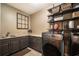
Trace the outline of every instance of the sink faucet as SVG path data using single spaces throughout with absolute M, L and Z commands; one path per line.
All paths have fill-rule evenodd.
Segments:
M 7 32 L 5 36 L 8 37 L 10 33 L 11 32 Z

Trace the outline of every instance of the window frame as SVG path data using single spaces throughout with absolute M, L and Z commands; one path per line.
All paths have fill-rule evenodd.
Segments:
M 29 28 L 29 16 L 26 16 L 26 15 L 20 13 L 17 13 L 17 20 L 16 23 L 17 23 L 17 26 L 16 27 L 17 27 L 17 29 L 28 29 Z M 18 17 L 18 15 L 21 15 L 21 18 Z M 25 19 L 22 19 L 22 16 L 25 17 Z M 19 23 L 19 20 L 21 20 L 21 23 Z M 21 27 L 19 27 L 19 24 L 21 25 Z M 24 21 L 24 23 L 22 23 Z M 24 26 L 22 27 L 22 26 Z M 23 27 L 25 27 L 23 28 Z M 26 19 L 27 18 L 27 19 Z

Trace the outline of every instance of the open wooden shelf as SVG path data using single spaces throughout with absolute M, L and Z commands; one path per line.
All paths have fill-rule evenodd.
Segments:
M 48 29 L 51 31 L 68 31 L 75 32 L 79 32 L 79 29 L 61 29 L 57 30 L 53 29 Z
M 79 7 L 77 8 L 73 8 L 66 10 L 62 12 L 59 12 L 54 14 L 48 15 L 48 17 L 52 16 L 56 17 L 54 16 L 64 15 L 65 14 L 74 12 L 79 11 Z
M 77 34 L 75 34 L 73 35 L 79 36 L 79 34 L 75 33 Z
M 48 22 L 51 25 L 50 27 L 52 27 L 52 29 L 49 29 L 49 31 L 53 32 L 54 35 L 56 32 L 57 34 L 61 34 L 63 36 L 63 39 L 65 43 L 65 41 L 68 41 L 68 45 L 67 44 L 64 44 L 65 46 L 67 46 L 67 49 L 69 49 L 69 50 L 67 50 L 68 52 L 67 55 L 72 55 L 70 53 L 71 50 L 70 49 L 71 49 L 71 46 L 72 44 L 71 43 L 73 42 L 71 41 L 71 33 L 73 33 L 73 35 L 78 35 L 79 36 L 79 28 L 77 26 L 79 26 L 78 22 L 79 22 L 79 16 L 76 17 L 73 17 L 73 13 L 79 11 L 79 7 L 75 8 L 72 6 L 73 7 L 67 10 L 63 11 L 62 10 L 59 11 L 58 13 L 55 13 L 55 14 L 52 13 L 52 10 L 53 8 L 52 8 L 48 10 L 51 13 L 51 15 L 48 15 L 48 17 L 52 17 L 52 20 L 51 19 Z M 60 23 L 58 24 L 60 26 L 61 23 L 62 23 L 61 29 L 59 26 L 58 30 L 56 30 L 54 29 L 54 24 L 56 24 L 58 22 Z M 73 21 L 74 23 L 73 25 L 74 27 L 73 28 L 69 28 L 70 21 Z M 57 17 L 63 17 L 64 18 L 57 21 L 54 20 L 55 18 L 57 18 Z M 66 14 L 71 14 L 69 18 L 67 18 L 64 15 L 66 15 Z M 62 53 L 65 54 L 66 52 Z M 61 6 L 60 4 L 59 6 Z M 61 13 L 60 11 L 62 11 Z M 64 38 L 66 38 L 64 39 Z M 74 3 L 73 3 L 74 4 Z M 68 15 L 67 15 L 68 16 Z M 65 37 L 66 36 L 66 37 Z M 68 37 L 67 36 L 68 36 Z M 65 51 L 65 50 L 64 50 Z
M 68 29 L 66 30 L 62 30 L 64 31 L 68 31 L 75 32 L 79 32 L 79 29 Z
M 79 17 L 72 17 L 74 18 L 66 19 L 55 21 L 51 20 L 47 23 L 52 23 L 59 22 L 70 21 L 79 20 Z M 51 21 L 53 22 L 50 22 Z

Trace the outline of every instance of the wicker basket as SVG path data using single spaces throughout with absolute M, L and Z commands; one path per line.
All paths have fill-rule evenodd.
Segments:
M 78 29 L 79 29 L 79 19 L 75 20 L 75 28 Z
M 63 19 L 71 19 L 72 17 L 72 13 L 67 13 L 69 14 L 64 14 L 63 17 Z
M 73 8 L 78 8 L 79 7 L 79 3 L 73 3 Z
M 60 12 L 60 6 L 56 6 L 58 7 L 54 7 L 52 10 L 52 14 L 54 14 Z
M 73 17 L 79 17 L 79 11 L 73 13 Z
M 64 11 L 72 8 L 72 4 L 70 3 L 65 3 L 61 4 L 61 12 L 63 12 Z

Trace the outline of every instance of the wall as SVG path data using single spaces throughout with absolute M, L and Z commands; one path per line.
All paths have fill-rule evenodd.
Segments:
M 43 31 L 44 32 L 47 31 L 49 26 L 48 22 L 47 24 L 48 19 L 47 21 L 48 17 L 47 18 L 48 13 L 47 10 L 42 10 L 32 15 L 31 16 L 31 23 L 32 31 L 32 35 L 41 35 Z
M 10 32 L 12 34 L 17 36 L 21 36 L 28 35 L 27 30 L 22 30 L 18 29 L 20 30 L 16 29 L 16 13 L 19 12 L 24 13 L 22 14 L 28 15 L 24 12 L 22 12 L 12 7 L 5 4 L 2 4 L 1 7 L 2 12 L 1 10 L 2 14 L 1 12 L 2 17 L 1 18 L 2 22 L 1 20 L 2 25 L 1 23 L 2 28 L 1 26 L 2 32 L 3 36 L 4 34 L 5 36 L 6 32 Z M 49 27 L 49 24 L 47 23 L 48 21 L 48 17 L 47 16 L 49 15 L 48 8 L 53 6 L 51 5 L 52 6 L 48 6 L 48 7 L 41 10 L 31 15 L 31 22 L 32 34 L 30 35 L 41 36 L 42 32 L 44 32 L 48 31 Z M 57 5 L 56 3 L 55 6 Z
M 1 2 L 0 4 L 0 35 L 1 33 Z
M 3 36 L 4 35 L 8 32 L 9 32 L 13 35 L 18 36 L 23 36 L 28 35 L 28 33 L 26 29 L 24 30 L 20 29 L 16 29 L 16 19 L 17 21 L 16 17 L 17 19 L 16 15 L 18 11 L 19 12 L 26 15 L 29 15 L 24 12 L 18 10 L 10 6 L 5 4 L 1 4 L 1 13 L 2 11 L 1 15 L 3 16 L 1 18 L 2 22 L 1 20 L 2 25 L 1 23 L 2 28 L 1 26 L 2 32 Z
M 48 31 L 49 27 L 48 20 L 48 16 L 49 14 L 48 9 L 52 7 L 53 5 L 50 5 L 52 6 L 48 6 L 48 7 L 43 9 L 38 12 L 35 13 L 31 15 L 31 22 L 32 34 L 31 35 L 37 36 L 41 36 L 42 32 L 44 32 Z M 58 3 L 54 4 L 55 7 L 56 6 L 60 4 L 61 3 L 57 4 Z

